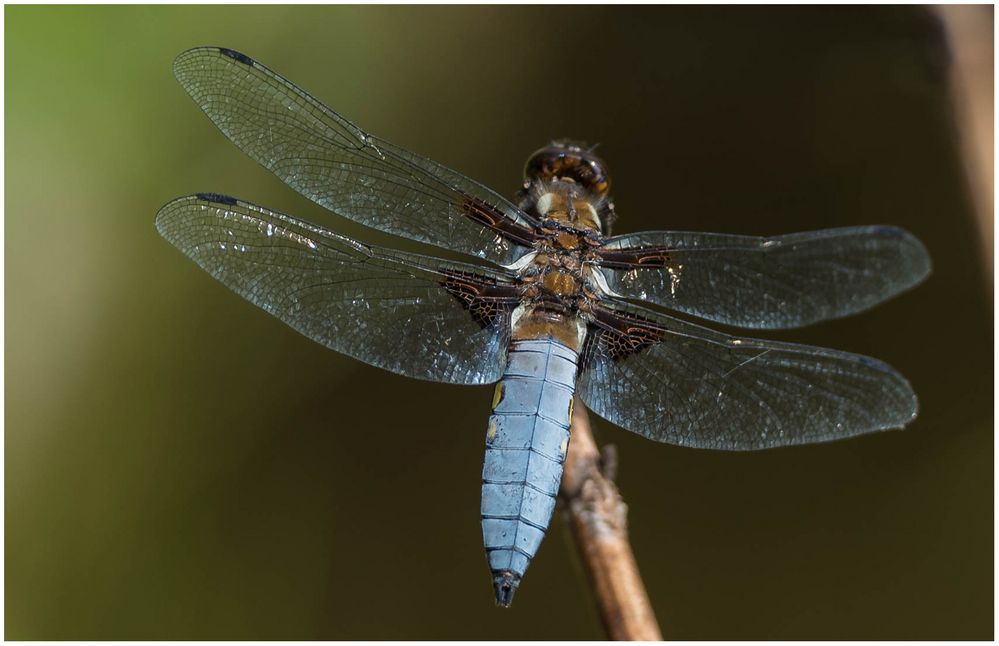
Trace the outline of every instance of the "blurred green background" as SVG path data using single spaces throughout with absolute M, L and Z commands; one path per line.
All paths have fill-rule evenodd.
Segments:
M 654 444 L 597 419 L 598 440 L 617 444 L 634 549 L 665 636 L 670 639 L 991 639 L 993 622 L 993 329 L 990 292 L 947 99 L 947 52 L 935 21 L 921 8 L 519 8 L 33 7 L 6 7 L 6 234 L 5 637 L 16 639 L 172 638 L 589 639 L 603 636 L 578 560 L 559 515 L 509 612 L 495 608 L 478 525 L 479 481 L 491 391 L 406 380 L 324 350 L 230 293 L 157 236 L 154 212 L 172 197 L 205 190 L 233 194 L 378 243 L 386 240 L 323 211 L 281 184 L 222 137 L 171 77 L 172 58 L 193 45 L 221 45 L 245 51 L 369 130 L 512 195 L 526 155 L 553 137 L 597 141 L 614 174 L 619 233 L 661 228 L 767 234 L 875 223 L 905 226 L 927 243 L 935 272 L 926 284 L 862 316 L 768 336 L 869 354 L 890 362 L 910 379 L 921 399 L 920 417 L 909 429 L 825 445 L 747 454 L 701 451 Z

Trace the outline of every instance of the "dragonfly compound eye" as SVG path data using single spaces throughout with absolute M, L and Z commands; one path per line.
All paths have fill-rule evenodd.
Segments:
M 557 141 L 532 153 L 525 167 L 525 178 L 528 183 L 539 181 L 547 182 L 559 179 L 568 179 L 580 185 L 593 194 L 599 197 L 606 197 L 610 188 L 610 179 L 604 162 L 583 144 L 564 141 Z

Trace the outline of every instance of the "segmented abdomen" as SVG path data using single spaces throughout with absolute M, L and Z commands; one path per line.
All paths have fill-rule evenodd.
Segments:
M 498 604 L 508 605 L 519 582 L 542 541 L 554 509 L 569 440 L 569 431 L 577 365 L 577 353 L 557 340 L 545 339 L 512 341 L 507 369 L 497 387 L 487 433 L 481 511 L 484 542 L 493 575 Z

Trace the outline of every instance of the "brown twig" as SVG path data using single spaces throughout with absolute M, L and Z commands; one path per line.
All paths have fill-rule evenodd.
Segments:
M 593 438 L 586 409 L 578 397 L 574 403 L 570 446 L 565 465 L 561 488 L 574 541 L 581 556 L 595 595 L 602 621 L 610 638 L 616 640 L 662 640 L 661 635 L 628 540 L 626 518 L 627 509 L 613 481 L 612 468 L 608 468 L 613 454 L 607 450 L 602 458 Z
M 946 30 L 953 63 L 950 72 L 950 90 L 955 109 L 956 123 L 961 146 L 962 159 L 975 208 L 986 271 L 990 281 L 993 276 L 994 205 L 993 196 L 994 158 L 993 117 L 994 74 L 993 69 L 993 8 L 989 6 L 970 6 L 948 5 L 935 8 Z

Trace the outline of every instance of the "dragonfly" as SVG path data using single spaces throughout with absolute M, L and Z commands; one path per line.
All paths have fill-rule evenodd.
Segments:
M 881 360 L 841 351 L 726 334 L 687 320 L 692 318 L 746 329 L 788 329 L 861 312 L 920 283 L 930 272 L 930 259 L 919 239 L 903 229 L 885 225 L 839 228 L 771 237 L 668 231 L 610 235 L 615 213 L 607 164 L 583 143 L 556 140 L 534 152 L 525 165 L 524 182 L 512 201 L 459 172 L 367 133 L 283 77 L 244 54 L 224 47 L 198 47 L 181 54 L 173 64 L 176 78 L 201 109 L 234 144 L 298 192 L 341 217 L 387 233 L 458 254 L 459 261 L 371 245 L 265 207 L 221 194 L 201 193 L 172 200 L 157 213 L 156 226 L 161 235 L 228 288 L 316 342 L 371 365 L 417 379 L 461 385 L 495 384 L 482 473 L 481 528 L 497 604 L 508 607 L 545 535 L 554 511 L 569 443 L 574 396 L 610 423 L 655 441 L 700 448 L 740 451 L 822 442 L 905 426 L 917 415 L 917 396 L 902 374 Z

